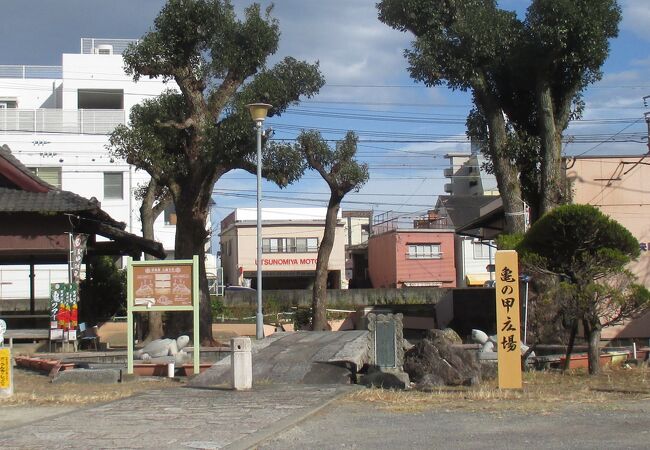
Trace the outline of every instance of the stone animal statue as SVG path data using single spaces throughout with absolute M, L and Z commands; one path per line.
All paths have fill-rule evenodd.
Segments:
M 175 339 L 158 339 L 151 342 L 141 349 L 134 353 L 134 358 L 146 361 L 150 361 L 155 358 L 172 357 L 176 364 L 181 364 L 187 360 L 188 356 L 184 349 L 189 344 L 190 338 L 186 335 L 182 335 Z
M 496 336 L 489 336 L 484 332 L 477 329 L 472 329 L 472 340 L 478 344 L 482 345 L 480 352 L 497 352 L 498 346 L 496 340 Z M 530 348 L 522 343 L 521 346 L 521 353 L 524 354 Z M 534 357 L 534 352 L 529 355 Z

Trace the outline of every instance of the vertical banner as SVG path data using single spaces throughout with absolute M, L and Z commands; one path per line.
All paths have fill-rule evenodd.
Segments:
M 0 397 L 7 397 L 13 394 L 12 372 L 11 355 L 11 350 L 8 348 L 0 348 Z
M 497 345 L 498 365 L 498 384 L 500 389 L 522 389 L 520 330 L 520 308 L 518 266 L 518 256 L 515 250 L 502 250 L 496 252 L 495 264 L 496 288 Z
M 75 332 L 78 322 L 78 291 L 76 283 L 51 283 L 50 300 L 50 315 L 51 329 L 60 329 L 66 332 Z
M 71 236 L 69 260 L 69 282 L 78 284 L 81 276 L 81 267 L 84 254 L 85 254 L 88 238 L 88 234 L 73 234 Z

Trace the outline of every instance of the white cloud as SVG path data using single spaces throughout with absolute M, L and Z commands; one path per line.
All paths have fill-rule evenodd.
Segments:
M 648 0 L 622 0 L 621 5 L 623 13 L 623 18 L 621 26 L 621 29 L 630 31 L 639 37 L 646 40 L 650 40 L 650 29 L 648 25 L 650 22 L 650 5 Z

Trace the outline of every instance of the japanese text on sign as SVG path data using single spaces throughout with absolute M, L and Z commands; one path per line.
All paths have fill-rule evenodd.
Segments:
M 499 388 L 522 388 L 521 374 L 520 327 L 520 317 L 518 267 L 518 260 L 516 251 L 496 251 L 496 291 L 497 343 L 499 383 Z
M 4 348 L 0 350 L 0 389 L 6 389 L 10 388 L 11 379 L 11 375 L 10 370 L 11 370 L 10 349 Z

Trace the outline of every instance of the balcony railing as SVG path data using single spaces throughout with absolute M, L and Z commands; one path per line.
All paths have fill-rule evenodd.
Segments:
M 62 66 L 23 65 L 0 65 L 0 78 L 36 79 L 61 79 L 63 75 Z
M 91 54 L 98 53 L 99 49 L 110 49 L 110 54 L 121 55 L 129 44 L 138 42 L 138 39 L 110 39 L 88 38 L 81 38 L 81 54 Z
M 32 110 L 7 108 L 0 110 L 0 132 L 62 133 L 81 134 L 110 134 L 117 125 L 125 123 L 125 110 L 91 109 L 70 110 L 54 109 L 42 109 Z
M 454 228 L 450 221 L 445 217 L 441 217 L 433 215 L 414 215 L 399 213 L 392 211 L 375 216 L 373 220 L 372 230 L 372 234 L 380 234 L 392 230 L 405 230 L 426 229 L 449 230 Z

